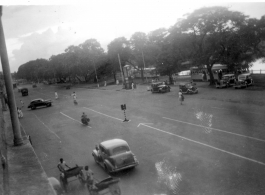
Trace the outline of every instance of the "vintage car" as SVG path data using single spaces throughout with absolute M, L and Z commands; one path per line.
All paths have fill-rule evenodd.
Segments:
M 247 86 L 249 86 L 253 85 L 254 82 L 251 76 L 251 73 L 243 73 L 245 74 L 241 74 L 238 76 L 238 80 L 244 81 L 245 82 Z
M 221 81 L 222 79 L 223 83 L 227 84 L 227 87 L 235 85 L 235 83 L 236 79 L 234 74 L 225 74 L 227 75 L 223 75 Z
M 165 84 L 166 83 L 160 82 L 154 82 L 156 83 L 152 83 L 151 86 L 151 92 L 154 93 L 156 92 L 161 93 L 170 92 L 170 86 Z
M 28 94 L 28 89 L 27 88 L 23 88 L 21 89 L 20 90 L 20 91 L 22 95 L 23 96 L 27 96 Z
M 44 100 L 40 98 L 36 99 L 35 99 L 31 101 L 28 107 L 29 108 L 33 110 L 37 108 L 38 107 L 48 107 L 52 106 L 52 101 L 50 100 Z
M 235 82 L 234 88 L 237 89 L 246 88 L 247 86 L 246 82 L 242 80 L 239 80 Z
M 138 159 L 137 161 L 136 157 L 131 151 L 127 142 L 121 139 L 112 139 L 110 140 L 104 141 L 102 142 L 93 150 L 92 155 L 94 158 L 95 162 L 105 169 L 107 173 L 112 173 L 120 171 L 125 169 L 132 168 L 133 168 L 139 164 Z
M 179 85 L 179 91 L 183 93 L 184 94 L 194 94 L 198 93 L 198 90 L 194 83 L 182 83 L 180 84 Z
M 228 84 L 222 80 L 218 81 L 218 80 L 214 83 L 216 84 L 216 88 L 227 88 L 228 86 Z

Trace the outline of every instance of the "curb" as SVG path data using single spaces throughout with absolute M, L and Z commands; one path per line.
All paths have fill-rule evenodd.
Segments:
M 9 180 L 9 193 L 13 195 L 19 195 L 23 194 L 34 195 L 43 195 L 41 194 L 50 195 L 55 195 L 55 192 L 49 183 L 48 178 L 29 140 L 29 136 L 26 135 L 23 129 L 21 129 L 23 137 L 24 144 L 20 146 L 13 146 L 13 134 L 10 116 L 8 110 L 3 113 L 3 118 L 5 123 L 4 132 L 6 136 L 7 159 L 8 171 L 7 179 Z

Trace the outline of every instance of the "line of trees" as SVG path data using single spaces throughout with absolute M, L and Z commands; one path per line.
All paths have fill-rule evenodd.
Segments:
M 129 40 L 124 37 L 120 37 L 113 40 L 108 46 L 108 52 L 104 51 L 99 42 L 95 39 L 89 39 L 83 43 L 77 46 L 70 46 L 66 48 L 64 53 L 51 56 L 49 60 L 43 59 L 39 59 L 28 62 L 20 66 L 17 73 L 17 77 L 30 80 L 46 80 L 51 78 L 64 79 L 68 78 L 72 79 L 79 78 L 81 75 L 87 82 L 95 77 L 95 69 L 99 70 L 98 74 L 103 77 L 113 75 L 115 80 L 115 73 L 120 70 L 118 55 L 119 54 L 122 68 L 125 64 L 129 64 L 140 70 L 143 79 L 143 71 L 144 67 L 156 67 L 158 73 L 169 76 L 169 81 L 172 81 L 172 74 L 183 70 L 183 64 L 188 64 L 192 66 L 202 66 L 206 65 L 210 75 L 212 85 L 214 81 L 210 70 L 215 63 L 227 64 L 230 69 L 249 68 L 256 59 L 265 58 L 265 15 L 259 19 L 251 18 L 240 12 L 232 11 L 225 7 L 217 6 L 212 7 L 204 7 L 186 15 L 185 18 L 179 19 L 173 26 L 168 29 L 162 28 L 155 30 L 147 34 L 142 32 L 135 32 Z

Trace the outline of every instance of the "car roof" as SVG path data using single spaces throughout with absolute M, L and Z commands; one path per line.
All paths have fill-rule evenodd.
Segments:
M 240 76 L 250 76 L 252 74 L 250 73 L 244 73 L 242 74 L 238 75 Z
M 107 149 L 112 149 L 118 146 L 122 146 L 123 145 L 128 146 L 128 144 L 125 140 L 119 139 L 110 139 L 112 140 L 108 140 L 101 142 L 101 145 Z
M 150 83 L 153 84 L 163 84 L 163 82 L 153 82 L 155 83 Z
M 44 100 L 42 98 L 38 98 L 38 99 L 31 100 L 31 102 L 39 100 Z

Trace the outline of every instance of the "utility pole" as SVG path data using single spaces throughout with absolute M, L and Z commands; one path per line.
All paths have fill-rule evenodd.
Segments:
M 97 85 L 99 89 L 99 86 L 97 74 L 95 66 L 95 64 L 94 60 L 92 60 L 93 62 L 95 73 L 96 75 Z
M 0 53 L 2 66 L 5 83 L 8 100 L 9 110 L 10 108 L 10 114 L 12 125 L 13 132 L 14 136 L 14 144 L 15 146 L 19 146 L 23 144 L 23 140 L 22 138 L 20 126 L 18 118 L 17 108 L 15 99 L 13 91 L 12 80 L 11 76 L 10 69 L 7 52 L 4 34 L 2 22 L 2 6 L 0 6 Z
M 121 74 L 122 78 L 122 81 L 125 88 L 125 86 L 124 77 L 122 68 L 119 54 L 118 52 L 118 59 L 120 67 Z
M 143 53 L 143 49 L 142 51 L 142 56 L 144 67 L 144 74 L 145 72 L 145 62 Z M 147 75 L 146 78 L 146 82 L 148 83 L 147 79 Z

